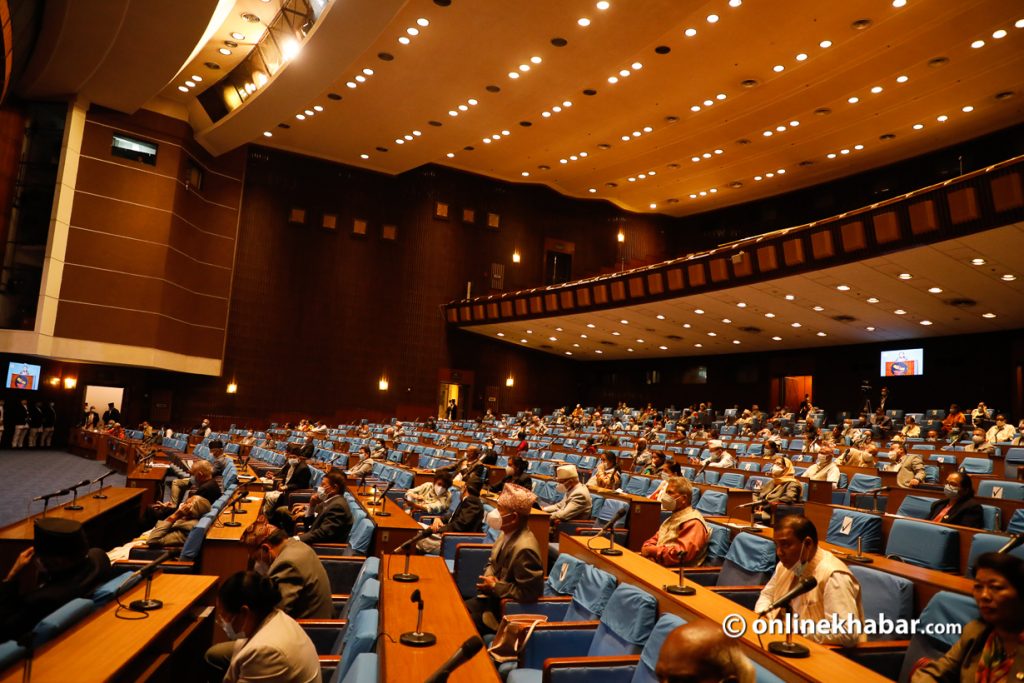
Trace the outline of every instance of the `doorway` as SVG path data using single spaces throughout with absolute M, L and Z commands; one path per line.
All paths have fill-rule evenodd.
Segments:
M 455 401 L 455 409 L 451 419 L 464 419 L 467 414 L 468 385 L 446 382 L 441 382 L 439 387 L 438 410 L 438 419 L 448 419 L 449 415 L 448 411 L 451 401 Z
M 813 397 L 812 384 L 812 376 L 807 376 L 787 376 L 783 378 L 783 394 L 781 403 L 788 410 L 792 412 L 797 411 L 806 394 Z
M 90 385 L 86 387 L 85 400 L 91 407 L 94 407 L 101 417 L 107 412 L 111 403 L 118 412 L 119 415 L 122 411 L 122 406 L 124 387 L 114 387 L 95 385 Z M 122 417 L 118 421 L 123 423 Z
M 575 250 L 575 243 L 551 238 L 546 238 L 544 247 L 545 255 L 545 263 L 544 280 L 546 285 L 561 284 L 572 279 L 572 263 Z

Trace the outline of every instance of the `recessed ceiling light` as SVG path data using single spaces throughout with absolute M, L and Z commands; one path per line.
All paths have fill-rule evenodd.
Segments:
M 364 153 L 360 155 L 360 158 L 365 159 L 363 160 L 369 159 L 369 155 Z
M 603 354 L 603 350 L 599 349 L 594 350 L 595 354 Z
M 602 11 L 606 10 L 610 7 L 610 3 L 606 0 L 602 0 L 596 3 L 596 8 Z
M 498 332 L 497 335 L 499 337 L 503 337 L 506 335 L 502 332 Z
M 727 318 L 723 318 L 722 321 L 722 323 L 727 324 L 731 324 L 731 319 Z
M 686 329 L 690 329 L 691 327 L 692 326 L 688 323 L 684 323 L 683 326 Z
M 178 85 L 178 90 L 185 93 L 189 92 L 189 88 L 183 85 L 179 86 Z
M 744 308 L 748 305 L 744 302 L 739 302 L 735 305 L 739 308 Z
M 819 43 L 819 45 L 822 49 L 826 49 L 832 46 L 832 41 L 828 40 L 824 40 Z
M 520 342 L 523 343 L 528 343 L 528 340 L 526 339 L 520 339 Z
M 972 42 L 971 45 L 972 48 L 977 49 L 982 47 L 985 45 L 985 41 L 980 39 Z
M 742 0 L 729 0 L 729 3 L 728 3 L 730 7 L 736 8 L 742 5 Z
M 906 313 L 907 312 L 903 309 L 897 309 L 893 312 L 897 315 L 905 315 Z
M 586 27 L 590 25 L 591 22 L 589 18 L 583 17 L 579 19 L 578 19 L 577 23 L 582 27 Z
M 528 334 L 532 334 L 533 332 L 533 330 L 527 329 L 526 332 Z
M 706 17 L 707 22 L 713 24 L 718 22 L 719 20 L 719 16 L 715 14 L 711 14 Z
M 223 55 L 227 56 L 232 54 L 231 50 L 225 47 L 223 47 L 218 49 L 218 52 Z
M 1012 274 L 1005 274 L 1000 277 L 1004 281 L 1012 281 L 1016 280 L 1016 276 Z
M 641 344 L 645 343 L 645 340 L 641 338 L 637 338 L 635 341 L 639 344 Z
M 971 260 L 971 264 L 977 266 L 985 265 L 986 261 L 982 258 L 975 258 Z
M 779 336 L 773 336 L 771 339 L 774 341 L 782 341 L 782 338 Z
M 981 316 L 985 318 L 991 319 L 996 317 L 996 314 L 992 313 L 986 313 Z
M 697 314 L 704 314 L 704 310 L 699 308 L 693 310 Z
M 773 71 L 777 73 L 784 71 L 785 67 L 782 65 L 776 65 L 774 66 L 773 67 Z
M 796 297 L 795 296 L 791 294 L 787 294 L 784 298 L 789 301 L 795 300 Z
M 565 351 L 565 354 L 563 355 L 572 356 L 572 352 L 570 351 Z
M 768 318 L 774 318 L 776 314 L 768 312 L 770 313 L 765 313 L 764 316 Z
M 822 337 L 824 337 L 828 335 L 824 332 L 819 332 L 821 331 L 817 332 L 817 336 Z
M 714 332 L 709 332 L 708 331 L 707 336 L 714 337 L 718 335 Z
M 907 0 L 893 0 L 891 5 L 895 8 L 901 8 L 905 6 L 907 4 Z
M 549 341 L 557 341 L 557 338 L 553 336 L 551 336 L 550 338 L 549 336 Z
M 947 115 L 939 115 L 936 120 L 941 123 L 941 122 L 945 122 L 949 119 Z
M 659 314 L 655 317 L 659 320 L 665 320 L 665 316 L 661 314 Z
M 562 332 L 563 330 L 564 329 L 560 327 L 556 327 L 555 330 L 558 332 Z
M 620 333 L 617 331 L 612 331 L 611 335 L 612 334 L 614 336 L 620 336 Z
M 408 45 L 411 42 L 409 38 L 405 36 L 401 36 L 398 38 L 398 42 L 404 45 Z
M 627 352 L 634 352 L 634 349 L 630 347 L 628 349 L 627 347 Z
M 426 27 L 429 25 L 429 21 L 427 19 L 423 18 L 418 18 L 416 23 L 420 26 L 422 27 Z
M 835 288 L 840 291 L 849 291 L 851 288 L 847 285 L 843 284 L 835 286 L 837 287 Z
M 684 31 L 684 35 L 687 37 L 694 37 L 697 33 L 696 29 L 692 28 L 688 28 Z
M 415 36 L 419 34 L 419 30 L 414 27 L 410 27 L 406 29 L 406 33 L 407 33 L 411 36 Z
M 733 340 L 732 343 L 736 345 L 742 344 L 741 343 L 741 341 L 739 340 Z
M 624 324 L 629 324 L 629 321 L 625 319 L 621 319 L 620 322 L 620 323 L 626 325 Z
M 800 53 L 796 55 L 796 60 L 799 61 L 803 61 L 807 59 L 808 57 L 809 56 L 805 53 Z
M 455 154 L 451 152 L 450 152 L 446 154 L 447 159 L 448 158 L 454 158 L 455 156 Z
M 798 328 L 802 327 L 801 326 L 801 323 L 797 322 L 795 322 L 791 324 L 791 327 Z
M 898 276 L 899 279 L 904 280 L 909 280 L 913 278 L 913 275 L 909 273 L 900 273 Z
M 848 103 L 853 104 L 855 104 L 859 102 L 859 98 L 855 96 L 851 96 L 853 97 L 848 98 Z
M 866 300 L 868 303 L 875 304 L 879 302 L 879 299 L 875 297 L 871 297 Z
M 819 306 L 814 306 L 813 309 L 814 311 L 819 312 L 823 311 L 824 309 L 823 307 Z
M 942 293 L 943 291 L 941 288 L 937 287 L 932 287 L 927 290 L 931 293 L 936 294 Z
M 296 119 L 301 121 L 306 119 L 304 118 L 306 118 L 304 114 L 296 114 L 295 117 Z
M 704 346 L 700 343 L 696 343 L 693 345 L 697 348 L 701 348 Z
M 263 134 L 264 136 L 269 138 L 273 136 L 273 133 L 270 131 L 264 131 Z M 367 157 L 366 157 L 364 154 L 364 158 L 369 158 Z
M 918 124 L 914 124 L 912 128 L 915 130 L 920 130 L 924 128 L 924 125 L 920 123 L 916 123 Z
M 909 80 L 908 76 L 904 75 L 900 75 L 902 76 L 897 77 L 896 80 L 899 83 L 904 83 L 908 81 Z
M 595 327 L 595 325 L 591 323 L 588 323 L 586 326 L 591 329 L 594 329 Z
M 876 328 L 872 326 L 869 326 L 865 328 L 867 331 L 871 332 L 875 331 Z
M 883 88 L 880 86 L 875 86 L 871 88 L 870 92 L 873 94 L 878 94 L 882 92 L 883 92 Z
M 661 350 L 668 350 L 668 347 L 664 345 L 660 345 L 659 348 Z
M 931 326 L 932 324 L 933 323 L 929 320 L 921 320 L 920 323 L 921 325 L 926 326 Z
M 974 110 L 974 106 L 968 105 L 963 107 L 962 108 L 962 112 L 965 113 L 970 113 Z
M 589 338 L 588 337 L 588 335 L 586 334 L 580 334 L 580 338 L 585 339 Z

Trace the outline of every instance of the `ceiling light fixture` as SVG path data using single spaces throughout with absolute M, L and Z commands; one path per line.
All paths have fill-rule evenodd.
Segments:
M 1005 274 L 1001 276 L 1001 279 L 1008 282 L 1016 280 L 1016 276 L 1012 274 Z
M 773 336 L 771 339 L 774 341 L 782 341 L 782 338 L 779 336 Z
M 992 313 L 985 313 L 981 316 L 988 319 L 996 318 L 996 314 Z
M 971 260 L 971 264 L 977 266 L 985 265 L 986 261 L 982 258 L 975 258 Z
M 928 293 L 938 294 L 943 292 L 942 288 L 936 287 L 932 287 L 928 289 Z
M 795 296 L 791 294 L 787 294 L 784 298 L 789 301 L 791 301 L 795 300 L 796 297 Z
M 906 313 L 907 312 L 903 309 L 897 309 L 893 312 L 897 315 L 905 315 Z
M 835 286 L 837 287 L 835 288 L 840 291 L 849 291 L 851 288 L 847 285 L 843 284 Z
M 591 21 L 589 18 L 583 17 L 577 20 L 578 25 L 582 27 L 586 27 L 590 25 Z
M 900 273 L 898 276 L 899 279 L 904 280 L 909 280 L 913 278 L 913 275 L 909 273 Z
M 929 320 L 921 320 L 920 323 L 921 325 L 926 326 L 931 326 L 932 324 L 933 323 Z

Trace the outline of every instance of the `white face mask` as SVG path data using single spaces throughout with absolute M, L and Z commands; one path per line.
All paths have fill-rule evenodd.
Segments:
M 817 458 L 817 464 L 820 466 L 826 466 L 830 460 L 828 456 L 819 455 Z
M 660 497 L 659 500 L 662 510 L 667 511 L 676 511 L 678 501 L 675 497 L 671 496 L 666 492 L 663 492 Z
M 287 462 L 291 465 L 295 465 L 299 462 L 297 458 L 288 458 Z
M 793 566 L 792 570 L 795 576 L 802 577 L 810 558 L 806 559 L 808 560 L 803 559 L 806 548 L 806 542 L 801 545 L 801 551 L 797 563 Z
M 567 489 L 566 485 L 560 482 L 556 484 L 556 490 L 559 494 L 563 494 L 566 493 Z
M 490 511 L 486 516 L 485 521 L 490 528 L 500 531 L 502 526 L 502 518 L 498 510 L 495 508 Z
M 318 498 L 322 499 L 326 497 L 325 488 L 321 485 L 316 489 L 316 493 L 318 497 Z
M 229 640 L 235 640 L 244 639 L 247 637 L 244 632 L 236 631 L 231 623 L 225 619 L 221 619 L 220 623 L 223 630 Z
M 446 490 L 444 486 L 438 484 L 434 484 L 434 490 L 435 494 L 439 497 L 443 496 Z
M 263 560 L 256 560 L 254 563 L 253 570 L 258 573 L 266 577 L 269 573 L 270 564 Z
M 779 476 L 783 473 L 784 469 L 781 465 L 774 465 L 771 470 L 771 474 L 775 476 Z

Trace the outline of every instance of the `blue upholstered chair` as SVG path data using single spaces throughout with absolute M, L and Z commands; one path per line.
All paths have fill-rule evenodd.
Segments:
M 942 591 L 933 596 L 920 615 L 916 633 L 911 638 L 903 663 L 898 680 L 903 683 L 909 680 L 911 671 L 920 658 L 937 659 L 946 653 L 959 639 L 959 634 L 950 633 L 949 624 L 958 624 L 962 626 L 980 617 L 974 597 Z M 933 630 L 944 635 L 924 635 L 927 630 Z
M 883 542 L 882 521 L 881 517 L 875 514 L 845 509 L 834 509 L 831 515 L 825 540 L 830 543 L 852 549 L 857 549 L 857 540 L 861 538 L 862 552 L 878 553 L 882 551 Z
M 898 519 L 893 522 L 885 549 L 886 556 L 902 560 L 908 563 L 941 571 L 956 571 L 959 566 L 959 536 L 957 530 L 928 522 L 904 519 Z

